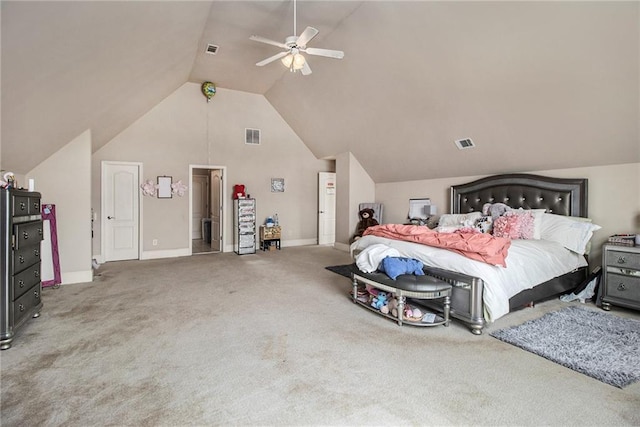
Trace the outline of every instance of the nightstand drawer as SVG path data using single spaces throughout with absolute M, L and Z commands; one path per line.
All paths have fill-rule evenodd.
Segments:
M 606 265 L 611 266 L 622 268 L 640 269 L 640 253 L 636 253 L 626 252 L 614 250 L 609 250 L 606 257 Z
M 606 296 L 638 302 L 640 299 L 640 277 L 635 276 L 631 276 L 609 273 L 607 279 L 607 283 Z

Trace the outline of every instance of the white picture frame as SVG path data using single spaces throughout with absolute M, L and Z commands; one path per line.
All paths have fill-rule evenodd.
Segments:
M 172 187 L 171 189 L 172 181 L 172 176 L 157 176 L 157 198 L 172 198 Z
M 285 191 L 285 187 L 284 178 L 272 178 L 271 181 L 271 192 L 283 192 Z

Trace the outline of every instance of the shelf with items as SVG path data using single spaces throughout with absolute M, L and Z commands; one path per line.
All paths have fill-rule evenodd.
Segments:
M 269 226 L 261 225 L 259 229 L 260 249 L 264 251 L 269 250 L 281 250 L 281 235 L 282 231 L 280 226 Z

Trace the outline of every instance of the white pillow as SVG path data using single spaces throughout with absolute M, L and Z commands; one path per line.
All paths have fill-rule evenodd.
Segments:
M 473 227 L 476 221 L 482 216 L 482 212 L 472 212 L 465 214 L 443 214 L 440 218 L 438 223 L 438 227 L 447 227 L 466 226 Z
M 544 240 L 553 241 L 561 244 L 566 248 L 579 254 L 584 254 L 594 231 L 601 229 L 598 225 L 592 224 L 590 219 L 584 218 L 565 216 L 543 213 L 541 223 L 540 238 Z

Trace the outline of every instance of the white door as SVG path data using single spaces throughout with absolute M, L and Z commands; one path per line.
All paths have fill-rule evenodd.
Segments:
M 318 217 L 318 245 L 324 245 L 335 243 L 336 203 L 336 173 L 320 172 L 318 183 L 318 202 L 319 206 Z
M 211 223 L 211 249 L 214 251 L 222 251 L 222 201 L 223 171 L 219 169 L 211 170 L 211 209 L 210 213 Z
M 130 260 L 139 258 L 139 199 L 140 195 L 139 184 L 139 164 L 112 162 L 102 162 L 102 237 L 105 261 Z
M 192 221 L 192 239 L 203 239 L 202 226 L 202 219 L 208 217 L 209 206 L 208 205 L 208 177 L 200 175 L 193 175 L 193 188 L 192 192 L 193 198 Z

